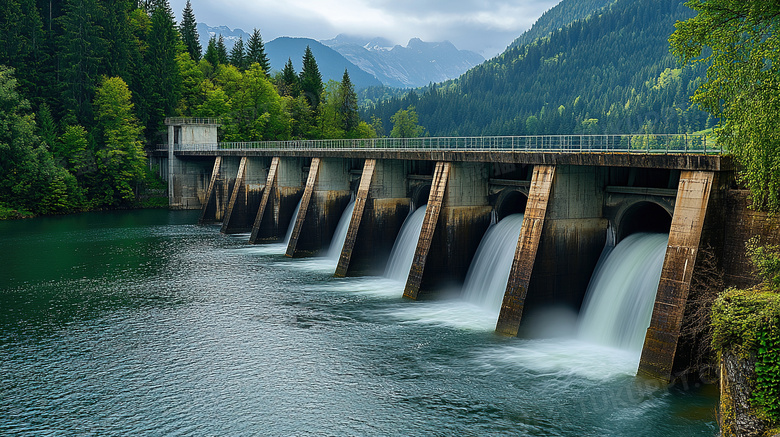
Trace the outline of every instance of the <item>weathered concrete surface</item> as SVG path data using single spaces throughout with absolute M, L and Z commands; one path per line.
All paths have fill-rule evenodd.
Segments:
M 238 171 L 223 220 L 221 231 L 228 234 L 247 232 L 251 231 L 255 212 L 258 208 L 264 188 L 263 182 L 267 177 L 266 158 L 248 158 L 244 157 L 239 164 Z
M 201 214 L 198 222 L 201 224 L 207 223 L 216 220 L 216 213 L 217 207 L 215 193 L 218 178 L 221 170 L 222 158 L 221 156 L 217 156 L 215 160 L 209 184 L 207 189 L 205 198 L 203 202 Z
M 566 307 L 574 311 L 578 311 L 586 293 L 588 284 L 606 242 L 608 221 L 604 216 L 604 198 L 605 172 L 599 167 L 557 166 L 556 171 L 543 228 L 523 310 L 527 313 L 549 306 Z
M 274 157 L 269 168 L 268 173 L 263 191 L 262 197 L 260 201 L 253 225 L 249 241 L 250 244 L 255 244 L 257 243 L 261 227 L 269 202 L 272 198 L 272 193 L 276 187 L 277 175 L 280 161 L 280 157 Z
M 721 266 L 724 272 L 724 280 L 727 286 L 746 288 L 756 285 L 758 280 L 753 271 L 752 263 L 746 253 L 746 243 L 754 236 L 760 236 L 762 245 L 780 245 L 780 215 L 771 216 L 765 212 L 756 211 L 750 208 L 749 190 L 725 190 L 722 204 L 723 218 L 723 225 L 720 230 L 723 241 Z
M 444 199 L 451 166 L 450 162 L 437 162 L 436 167 L 434 171 L 433 182 L 429 196 L 427 209 L 417 247 L 408 278 L 404 290 L 404 297 L 412 299 L 417 299 L 428 254 L 439 217 Z
M 302 198 L 308 173 L 303 168 L 309 167 L 310 161 L 298 158 L 280 158 L 277 171 L 276 184 L 271 194 L 272 206 L 267 206 L 265 215 L 258 231 L 256 242 L 272 242 L 283 241 L 288 231 L 290 224 L 294 224 L 295 219 L 294 214 L 297 206 Z
M 674 214 L 671 226 L 668 244 L 650 326 L 647 331 L 639 367 L 639 374 L 667 381 L 671 380 L 680 333 L 697 256 L 700 244 L 709 202 L 715 179 L 714 172 L 683 171 L 681 175 Z
M 482 163 L 470 163 L 458 162 L 451 165 L 442 208 L 425 267 L 420 287 L 420 293 L 461 286 L 465 278 L 477 249 L 490 223 L 490 217 L 493 209 L 489 201 L 489 165 Z
M 346 238 L 336 270 L 335 277 L 346 277 L 351 259 L 356 240 L 364 213 L 372 180 L 376 167 L 376 160 L 369 159 L 365 161 L 360 183 L 355 200 L 355 205 Z
M 239 197 L 243 197 L 246 201 L 246 188 L 245 183 L 246 175 L 247 157 L 242 157 L 239 166 L 235 180 L 233 190 L 228 204 L 226 210 L 221 229 L 221 233 L 228 233 L 229 230 L 232 230 L 239 228 L 239 226 L 233 226 L 232 229 L 230 224 L 233 213 L 236 208 L 236 204 L 242 202 L 238 202 Z M 239 205 L 237 209 L 241 209 L 241 205 Z M 244 202 L 244 211 L 246 206 Z
M 523 313 L 526 298 L 544 225 L 556 171 L 554 166 L 539 165 L 534 168 L 526 210 L 509 280 L 497 324 L 496 331 L 502 334 L 516 336 L 518 332 Z
M 202 209 L 206 190 L 209 183 L 208 171 L 211 167 L 206 163 L 214 161 L 207 159 L 194 160 L 190 158 L 181 159 L 175 155 L 175 147 L 184 143 L 208 143 L 217 141 L 217 126 L 212 124 L 189 124 L 185 125 L 168 125 L 168 146 L 166 154 L 167 158 L 165 162 L 167 168 L 163 171 L 167 175 L 168 185 L 169 207 L 176 209 Z
M 398 151 L 364 149 L 336 150 L 265 150 L 259 149 L 246 151 L 236 150 L 203 151 L 199 152 L 188 151 L 176 152 L 177 156 L 243 156 L 310 157 L 316 155 L 322 158 L 346 158 L 363 159 L 450 162 L 474 162 L 510 164 L 547 165 L 570 165 L 581 166 L 654 168 L 711 171 L 730 171 L 734 169 L 733 160 L 729 156 L 689 154 L 657 154 L 607 153 L 531 152 L 509 151 L 475 151 L 465 150 L 443 151 L 422 151 L 418 150 Z
M 328 249 L 342 214 L 350 200 L 351 194 L 350 190 L 352 161 L 341 159 L 316 159 L 317 174 L 313 176 L 310 172 L 296 224 L 288 249 L 288 256 L 300 257 L 317 255 Z M 315 168 L 315 160 L 312 160 L 311 169 Z M 307 200 L 307 192 L 310 192 Z
M 408 188 L 411 184 L 407 177 L 413 165 L 402 161 L 389 160 L 375 161 L 375 168 L 366 203 L 362 221 L 359 228 L 349 266 L 346 274 L 350 276 L 361 275 L 381 275 L 384 271 L 391 251 L 401 227 L 410 210 L 410 196 Z
M 321 160 L 318 158 L 313 158 L 310 167 L 309 173 L 297 217 L 294 218 L 296 221 L 286 253 L 286 256 L 293 257 L 295 254 L 298 242 L 306 217 L 317 179 Z

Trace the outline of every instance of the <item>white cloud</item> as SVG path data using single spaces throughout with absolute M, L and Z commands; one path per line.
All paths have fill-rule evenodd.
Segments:
M 250 31 L 254 28 L 260 29 L 266 42 L 280 36 L 308 37 L 320 40 L 332 38 L 340 33 L 370 37 L 380 36 L 403 45 L 411 38 L 418 37 L 426 41 L 438 41 L 449 40 L 459 48 L 476 51 L 487 57 L 495 56 L 531 25 L 546 10 L 557 4 L 560 0 L 455 0 L 449 1 L 415 0 L 286 0 L 282 2 L 275 0 L 191 0 L 196 19 L 212 26 L 221 25 Z M 187 0 L 170 0 L 175 13 L 179 16 Z

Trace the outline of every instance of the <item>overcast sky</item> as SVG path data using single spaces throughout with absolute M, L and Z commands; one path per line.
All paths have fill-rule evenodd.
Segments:
M 340 33 L 370 37 L 382 36 L 397 44 L 405 45 L 410 38 L 417 37 L 429 42 L 449 40 L 460 49 L 472 50 L 490 58 L 503 51 L 514 39 L 531 26 L 542 13 L 557 4 L 560 0 L 332 0 L 191 0 L 196 19 L 211 26 L 223 25 L 248 31 L 258 27 L 266 42 L 281 36 L 304 37 L 320 40 L 333 38 Z M 169 0 L 178 20 L 187 0 Z

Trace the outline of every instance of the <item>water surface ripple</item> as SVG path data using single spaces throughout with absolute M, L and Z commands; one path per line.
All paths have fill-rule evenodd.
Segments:
M 0 435 L 241 435 L 424 436 L 475 435 L 574 436 L 712 436 L 715 432 L 714 397 L 700 390 L 666 389 L 636 380 L 631 362 L 619 352 L 573 340 L 506 339 L 484 329 L 466 329 L 427 322 L 423 317 L 410 324 L 392 315 L 418 304 L 387 293 L 387 278 L 335 278 L 315 264 L 302 264 L 275 251 L 253 250 L 243 239 L 220 235 L 218 226 L 194 226 L 198 212 L 141 211 L 91 214 L 0 223 Z

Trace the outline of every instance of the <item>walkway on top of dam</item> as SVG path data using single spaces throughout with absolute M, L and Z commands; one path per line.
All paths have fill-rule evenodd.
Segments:
M 174 144 L 174 155 L 179 156 L 258 156 L 387 159 L 537 164 L 636 167 L 719 171 L 732 169 L 731 159 L 723 154 L 724 150 L 705 135 L 677 134 L 624 134 L 620 135 L 555 135 L 531 136 L 451 137 L 396 138 L 231 142 L 188 144 Z M 157 152 L 169 151 L 164 145 Z

